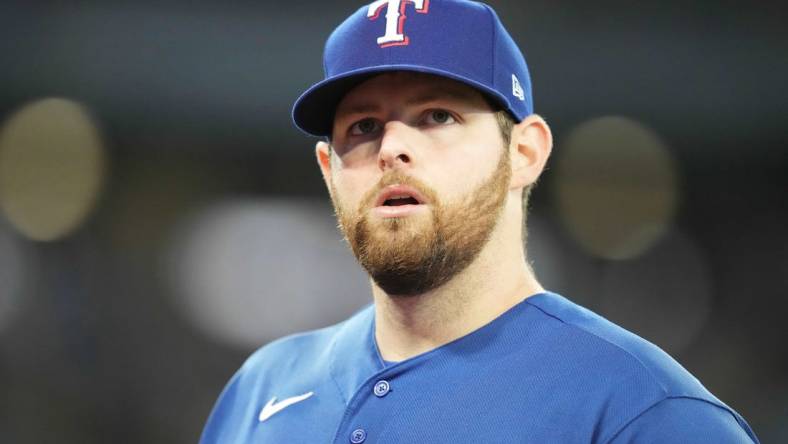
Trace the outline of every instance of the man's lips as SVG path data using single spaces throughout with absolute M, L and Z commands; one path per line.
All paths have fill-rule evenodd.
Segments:
M 375 207 L 405 206 L 410 205 L 420 205 L 428 203 L 426 199 L 418 190 L 410 186 L 397 184 L 385 187 L 378 196 L 375 202 Z
M 372 213 L 382 218 L 394 218 L 405 217 L 427 209 L 427 199 L 413 187 L 398 184 L 385 187 L 379 194 L 372 209 Z

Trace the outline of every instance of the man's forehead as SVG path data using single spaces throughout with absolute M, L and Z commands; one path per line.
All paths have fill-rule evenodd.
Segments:
M 379 101 L 389 95 L 404 99 L 405 101 L 422 102 L 445 99 L 481 104 L 487 103 L 484 96 L 474 88 L 455 80 L 435 75 L 417 72 L 399 71 L 381 73 L 364 81 L 349 91 L 338 104 L 336 111 L 342 113 L 363 111 L 367 108 L 373 108 L 379 106 Z

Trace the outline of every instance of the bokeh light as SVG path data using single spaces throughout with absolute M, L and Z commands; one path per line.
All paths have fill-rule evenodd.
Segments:
M 74 101 L 57 98 L 47 98 L 30 103 L 13 114 L 0 131 L 0 206 L 13 226 L 23 235 L 33 240 L 50 241 L 64 237 L 80 226 L 94 206 L 104 179 L 105 157 L 99 132 L 84 107 Z
M 573 238 L 589 253 L 602 258 L 619 260 L 637 257 L 658 241 L 665 234 L 675 215 L 679 199 L 677 163 L 657 134 L 638 122 L 622 117 L 602 117 L 587 122 L 575 128 L 557 150 L 555 199 L 563 222 Z
M 338 233 L 330 206 L 324 200 L 261 200 L 249 199 L 216 203 L 197 212 L 179 227 L 166 262 L 166 270 L 174 285 L 175 306 L 194 326 L 219 342 L 238 347 L 253 349 L 268 341 L 289 333 L 321 327 L 343 319 L 371 301 L 369 282 Z

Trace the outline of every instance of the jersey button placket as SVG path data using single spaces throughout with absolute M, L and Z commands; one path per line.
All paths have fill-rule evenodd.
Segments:
M 390 383 L 385 380 L 380 380 L 374 385 L 373 390 L 374 395 L 380 398 L 384 397 L 390 392 L 391 388 Z
M 365 430 L 360 428 L 353 431 L 350 436 L 350 442 L 353 444 L 359 444 L 363 443 L 366 439 L 367 435 Z

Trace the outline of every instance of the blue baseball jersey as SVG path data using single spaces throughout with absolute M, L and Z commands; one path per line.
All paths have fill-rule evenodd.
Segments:
M 374 309 L 370 306 L 336 326 L 288 337 L 268 344 L 253 354 L 226 386 L 214 408 L 202 434 L 201 443 L 239 444 L 244 443 L 370 443 L 391 444 L 414 443 L 666 443 L 758 443 L 756 436 L 742 417 L 704 388 L 698 380 L 655 345 L 554 293 L 542 293 L 528 298 L 478 330 L 434 350 L 395 364 L 382 361 L 374 337 Z

